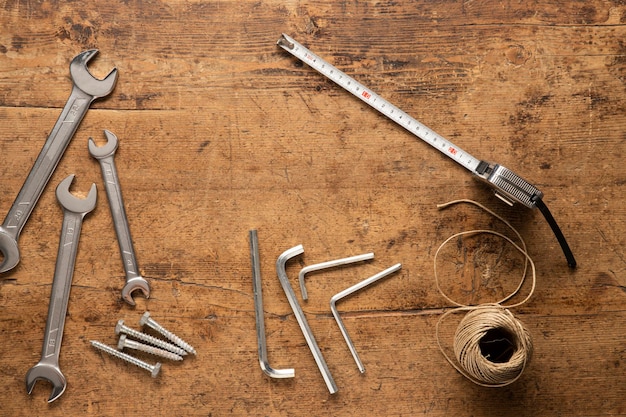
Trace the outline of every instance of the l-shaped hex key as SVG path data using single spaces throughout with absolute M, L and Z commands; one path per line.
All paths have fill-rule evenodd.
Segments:
M 260 367 L 265 374 L 273 378 L 293 378 L 295 375 L 295 370 L 291 368 L 285 369 L 275 369 L 270 366 L 267 359 L 267 352 L 262 294 L 258 240 L 257 230 L 249 230 L 250 250 L 252 264 L 253 286 L 255 309 L 258 350 Z
M 300 327 L 326 384 L 331 394 L 337 393 L 338 389 L 331 375 L 327 365 L 312 333 L 305 316 L 298 302 L 295 294 L 289 282 L 285 269 L 285 265 L 288 260 L 304 252 L 303 245 L 298 245 L 282 253 L 278 258 L 276 264 L 277 275 Z
M 308 296 L 307 291 L 305 285 L 304 278 L 307 273 L 324 269 L 336 267 L 367 260 L 370 260 L 374 258 L 374 253 L 365 253 L 367 254 L 358 255 L 350 257 L 338 259 L 307 266 L 302 269 L 299 274 L 299 282 L 302 296 L 303 300 L 307 300 Z
M 361 373 L 365 373 L 365 369 L 353 344 L 350 338 L 338 312 L 336 306 L 337 301 L 393 273 L 401 269 L 401 264 L 399 263 L 389 268 L 386 269 L 373 276 L 362 281 L 338 293 L 331 298 L 330 302 L 330 306 L 332 313 L 336 320 L 339 327 L 354 358 Z

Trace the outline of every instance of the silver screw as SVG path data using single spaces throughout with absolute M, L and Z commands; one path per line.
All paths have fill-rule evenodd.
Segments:
M 181 356 L 187 355 L 187 352 L 183 349 L 179 347 L 152 336 L 146 334 L 130 328 L 124 325 L 124 320 L 119 320 L 116 326 L 115 330 L 116 334 L 126 334 L 132 337 L 177 354 Z
M 171 360 L 176 361 L 182 361 L 183 357 L 172 352 L 156 347 L 138 342 L 128 339 L 126 334 L 122 334 L 119 339 L 118 350 L 122 350 L 125 348 L 133 349 Z
M 161 363 L 157 362 L 155 365 L 151 365 L 132 356 L 117 350 L 100 342 L 92 340 L 91 342 L 92 346 L 113 356 L 119 358 L 135 365 L 150 372 L 152 377 L 154 378 L 160 373 Z
M 197 354 L 194 348 L 179 337 L 174 334 L 166 329 L 150 317 L 150 312 L 145 312 L 140 320 L 140 326 L 146 325 L 159 333 L 177 345 L 181 347 L 186 351 L 195 355 Z

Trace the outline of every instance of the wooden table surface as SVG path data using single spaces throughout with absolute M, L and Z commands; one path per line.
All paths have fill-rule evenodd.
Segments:
M 626 233 L 624 188 L 626 183 L 626 7 L 622 1 L 324 1 L 132 1 L 64 2 L 1 1 L 0 16 L 0 213 L 7 213 L 70 93 L 69 61 L 84 49 L 97 48 L 100 52 L 88 67 L 99 78 L 116 66 L 120 76 L 113 94 L 92 104 L 19 239 L 21 262 L 0 279 L 0 415 L 339 416 L 607 416 L 626 415 Z M 435 204 L 470 197 L 497 212 L 518 228 L 537 267 L 537 287 L 530 301 L 512 310 L 532 335 L 535 353 L 519 381 L 503 388 L 482 388 L 467 380 L 446 362 L 437 345 L 435 326 L 450 304 L 437 291 L 433 275 L 434 250 L 451 234 L 473 228 L 504 229 L 498 221 L 468 205 L 439 211 Z M 275 45 L 283 31 L 477 157 L 504 164 L 540 188 L 579 261 L 577 270 L 569 270 L 550 228 L 537 210 L 506 206 L 460 166 L 418 140 Z M 92 182 L 98 184 L 98 206 L 85 220 L 78 251 L 60 358 L 68 389 L 49 405 L 50 384 L 38 382 L 31 396 L 25 390 L 24 375 L 40 358 L 62 218 L 53 190 L 70 173 L 77 174 L 73 190 L 83 196 Z M 515 285 L 521 273 L 519 257 L 498 238 L 455 241 L 444 256 L 443 287 L 465 303 L 493 301 Z M 116 161 L 140 270 L 153 287 L 149 300 L 137 295 L 134 309 L 119 299 L 124 273 L 98 163 L 88 155 L 87 138 L 104 141 L 103 129 L 110 129 L 120 140 Z M 198 354 L 178 363 L 164 361 L 159 377 L 92 349 L 90 339 L 116 346 L 115 323 L 121 319 L 137 330 L 144 311 L 194 346 Z M 329 394 L 276 276 L 276 257 L 300 243 L 305 253 L 287 263 L 287 273 L 340 391 Z M 269 379 L 259 368 L 248 231 L 258 229 L 269 362 L 276 368 L 295 367 L 295 379 Z M 329 310 L 329 297 L 399 261 L 402 271 L 338 304 L 346 326 L 367 370 L 360 374 Z M 301 301 L 296 276 L 303 266 L 373 251 L 376 259 L 353 266 L 308 275 L 309 301 Z M 442 341 L 449 350 L 458 315 L 445 324 Z

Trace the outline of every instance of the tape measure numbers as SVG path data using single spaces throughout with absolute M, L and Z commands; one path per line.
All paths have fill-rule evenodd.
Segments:
M 408 131 L 467 169 L 494 189 L 496 196 L 511 206 L 516 202 L 531 208 L 537 207 L 546 218 L 562 248 L 570 267 L 575 268 L 576 262 L 572 253 L 559 227 L 542 200 L 543 193 L 527 181 L 507 168 L 503 166 L 478 159 L 423 124 L 367 87 L 329 63 L 287 35 L 283 33 L 276 44 L 283 49 L 340 86 Z
M 278 45 L 358 98 L 424 141 L 469 170 L 475 173 L 480 161 L 452 143 L 380 96 L 376 93 L 313 53 L 291 38 L 283 34 L 279 40 Z

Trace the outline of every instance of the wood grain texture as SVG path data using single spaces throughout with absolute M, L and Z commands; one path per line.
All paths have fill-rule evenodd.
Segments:
M 114 93 L 92 105 L 21 235 L 21 264 L 0 279 L 0 415 L 371 416 L 613 416 L 626 414 L 626 352 L 625 158 L 626 144 L 626 7 L 622 1 L 315 1 L 117 1 L 79 2 L 7 0 L 0 4 L 0 213 L 7 213 L 71 91 L 68 63 L 80 51 L 94 47 L 101 51 L 89 68 L 99 78 L 116 66 L 121 74 Z M 451 368 L 439 352 L 434 334 L 439 315 L 449 307 L 436 290 L 432 273 L 433 253 L 446 236 L 468 228 L 507 229 L 473 207 L 460 206 L 438 212 L 436 204 L 459 198 L 474 198 L 498 212 L 520 230 L 537 265 L 537 289 L 531 301 L 513 312 L 530 330 L 536 351 L 521 380 L 500 390 L 476 387 Z M 540 188 L 575 252 L 580 268 L 570 271 L 549 228 L 538 212 L 503 205 L 464 171 L 274 45 L 283 31 L 474 155 L 506 165 Z M 40 381 L 30 397 L 24 387 L 25 373 L 39 360 L 62 216 L 52 190 L 68 173 L 75 173 L 77 194 L 97 182 L 100 202 L 83 227 L 61 352 L 61 368 L 68 380 L 67 391 L 54 404 L 46 404 L 50 386 Z M 103 139 L 102 129 L 112 130 L 121 141 L 116 160 L 139 266 L 152 285 L 152 297 L 131 308 L 119 299 L 124 275 L 98 163 L 89 157 L 86 138 Z M 199 356 L 163 365 L 161 376 L 153 380 L 146 372 L 93 351 L 89 339 L 116 345 L 114 325 L 121 318 L 134 328 L 145 311 L 196 347 Z M 519 259 L 497 239 L 486 239 L 448 252 L 445 285 L 455 295 L 475 303 L 504 293 L 519 276 Z M 274 264 L 279 253 L 302 243 L 306 253 L 287 264 L 293 287 L 301 266 L 372 251 L 376 259 L 356 266 L 317 273 L 306 280 L 310 301 L 301 303 L 340 391 L 329 395 L 276 277 Z M 248 233 L 253 227 L 259 231 L 268 350 L 272 366 L 296 368 L 294 380 L 269 380 L 258 366 Z M 331 295 L 397 262 L 404 264 L 399 273 L 339 304 L 343 318 L 367 371 L 360 375 L 327 306 Z M 445 324 L 444 341 L 450 346 L 457 316 Z

